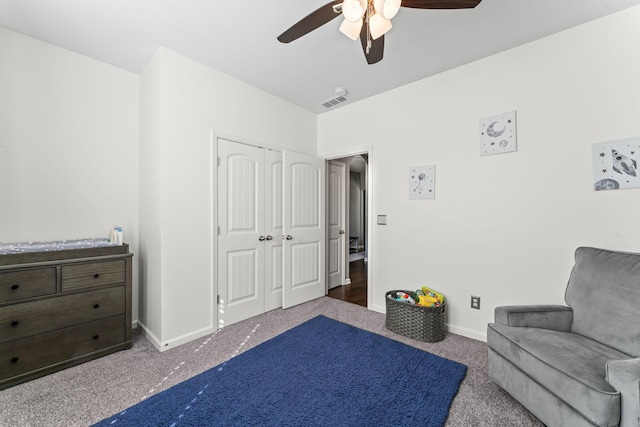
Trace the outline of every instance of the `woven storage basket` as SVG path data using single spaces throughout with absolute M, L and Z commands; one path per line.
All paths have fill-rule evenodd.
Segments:
M 444 340 L 446 334 L 445 325 L 445 306 L 444 302 L 440 307 L 426 307 L 403 302 L 396 301 L 388 296 L 397 292 L 411 293 L 409 291 L 396 290 L 385 293 L 386 309 L 386 320 L 385 324 L 386 328 L 398 334 L 422 341 L 431 342 L 436 342 Z

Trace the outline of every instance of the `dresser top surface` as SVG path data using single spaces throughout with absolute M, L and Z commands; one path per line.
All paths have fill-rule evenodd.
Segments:
M 6 266 L 32 263 L 57 261 L 81 258 L 86 258 L 117 255 L 125 255 L 129 253 L 129 245 L 125 244 L 119 245 L 110 243 L 105 239 L 81 239 L 77 240 L 72 240 L 49 242 L 0 243 L 0 266 Z

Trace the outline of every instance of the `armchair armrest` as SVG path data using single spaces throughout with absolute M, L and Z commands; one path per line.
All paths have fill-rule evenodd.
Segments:
M 569 332 L 571 328 L 572 316 L 572 310 L 569 306 L 553 305 L 520 305 L 518 306 L 504 306 L 496 307 L 494 312 L 495 322 L 509 326 L 524 327 L 530 327 L 555 330 Z
M 619 360 L 611 360 L 606 363 L 606 379 L 610 385 L 621 393 L 621 414 L 620 427 L 636 426 L 640 425 L 640 357 L 635 359 Z

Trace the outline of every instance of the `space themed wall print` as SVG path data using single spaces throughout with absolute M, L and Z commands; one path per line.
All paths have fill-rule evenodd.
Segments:
M 592 144 L 594 183 L 594 191 L 614 190 L 628 188 L 640 188 L 640 137 L 605 142 L 601 142 Z
M 483 156 L 517 151 L 516 118 L 516 110 L 480 119 L 480 155 Z
M 409 199 L 435 199 L 435 165 L 429 165 L 427 166 L 411 167 L 409 170 Z

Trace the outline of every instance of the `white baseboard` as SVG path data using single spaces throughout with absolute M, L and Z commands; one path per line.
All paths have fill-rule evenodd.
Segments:
M 447 330 L 448 332 L 463 336 L 480 341 L 485 342 L 487 341 L 486 334 L 481 334 L 475 331 L 471 331 L 466 329 L 453 326 L 449 324 L 446 324 Z
M 149 340 L 159 353 L 186 343 L 213 333 L 214 329 L 209 327 L 165 341 L 158 339 L 141 321 L 134 321 L 132 325 L 134 329 L 140 327 L 144 337 Z M 463 328 L 457 327 L 450 324 L 446 324 L 447 331 L 451 333 L 463 336 L 480 341 L 487 342 L 486 334 L 483 334 Z M 379 313 L 386 314 L 386 306 L 371 305 L 368 309 Z
M 141 322 L 139 320 L 137 323 L 141 330 L 142 335 L 149 341 L 151 342 L 158 351 L 162 351 L 162 346 L 159 339 Z
M 386 307 L 384 306 L 379 306 L 373 305 L 367 308 L 370 310 L 384 314 L 386 314 Z
M 150 341 L 157 350 L 161 352 L 174 348 L 186 343 L 211 334 L 215 331 L 212 327 L 203 328 L 203 329 L 168 340 L 162 341 L 151 332 L 142 322 L 138 321 L 137 324 L 141 327 L 143 336 Z

